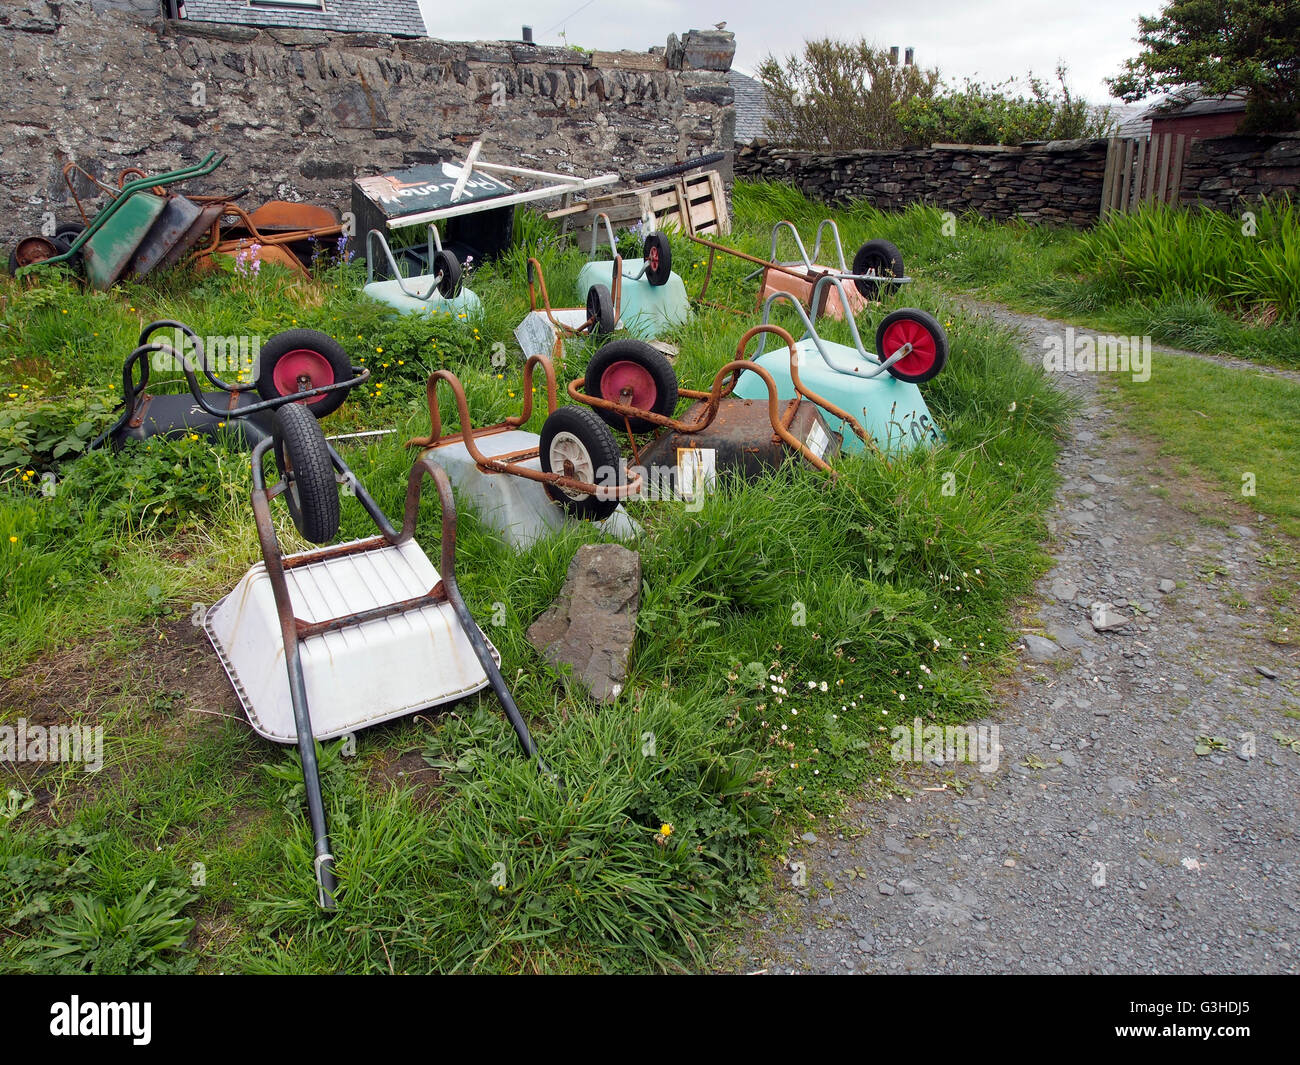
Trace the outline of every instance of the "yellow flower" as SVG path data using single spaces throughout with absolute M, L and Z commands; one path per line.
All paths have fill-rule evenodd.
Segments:
M 515 392 L 513 391 L 508 391 L 508 397 L 513 398 L 515 397 Z
M 21 386 L 23 390 L 28 390 L 29 386 L 25 384 Z
M 69 312 L 65 309 L 62 309 L 61 312 L 62 314 L 66 314 Z
M 661 836 L 666 837 L 670 836 L 674 830 L 671 823 L 665 823 L 661 825 L 659 832 Z
M 384 349 L 381 347 L 376 347 L 376 352 L 382 354 Z
M 499 373 L 496 376 L 498 380 L 502 380 L 503 378 L 503 374 Z
M 400 366 L 404 365 L 404 360 L 398 360 L 398 365 Z
M 17 543 L 19 538 L 15 535 L 11 535 L 9 538 L 9 543 Z
M 18 398 L 18 393 L 8 393 L 8 398 Z

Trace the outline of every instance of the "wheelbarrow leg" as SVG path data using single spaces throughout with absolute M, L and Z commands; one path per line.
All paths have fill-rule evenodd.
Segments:
M 331 911 L 336 908 L 337 883 L 327 824 L 316 751 L 307 698 L 295 617 L 279 546 L 270 513 L 268 493 L 262 471 L 263 460 L 271 445 L 269 437 L 254 449 L 252 460 L 253 484 L 252 501 L 261 552 L 271 586 L 279 620 L 310 824 L 314 842 L 313 870 L 318 886 L 318 902 L 323 909 Z
M 304 679 L 297 638 L 290 628 L 284 636 L 291 700 L 298 740 L 310 826 L 313 834 L 315 855 L 313 868 L 318 885 L 318 902 L 324 910 L 333 910 L 336 906 L 337 881 L 334 872 L 334 862 L 329 838 L 314 737 L 307 705 Z

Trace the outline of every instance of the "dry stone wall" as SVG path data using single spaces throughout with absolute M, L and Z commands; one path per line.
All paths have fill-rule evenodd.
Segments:
M 210 149 L 228 154 L 228 160 L 211 178 L 185 186 L 195 192 L 253 189 L 246 202 L 267 198 L 304 199 L 346 209 L 353 176 L 462 155 L 474 139 L 484 140 L 483 158 L 539 169 L 585 174 L 609 171 L 631 174 L 733 146 L 734 109 L 724 70 L 670 69 L 661 47 L 657 53 L 598 53 L 498 42 L 458 43 L 370 34 L 191 23 L 145 14 L 148 6 L 85 0 L 18 0 L 0 5 L 0 53 L 9 75 L 0 108 L 0 244 L 37 229 L 44 211 L 68 218 L 72 204 L 60 174 L 65 163 L 76 162 L 98 175 L 114 175 L 128 165 L 159 173 L 199 159 Z

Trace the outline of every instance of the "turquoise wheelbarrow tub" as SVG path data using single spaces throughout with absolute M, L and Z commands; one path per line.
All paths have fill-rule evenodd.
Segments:
M 664 234 L 652 232 L 644 240 L 642 258 L 623 259 L 618 252 L 611 222 L 606 214 L 600 213 L 593 222 L 591 249 L 592 259 L 581 268 L 577 281 L 578 301 L 585 303 L 591 290 L 598 285 L 607 286 L 613 297 L 617 324 L 639 339 L 649 340 L 687 322 L 690 317 L 689 299 L 682 278 L 671 269 L 671 247 Z M 602 223 L 612 256 L 611 260 L 595 260 L 599 230 Z
M 468 320 L 477 316 L 482 310 L 482 300 L 472 291 L 462 287 L 463 268 L 453 252 L 442 248 L 436 224 L 429 224 L 427 259 L 434 273 L 407 277 L 403 276 L 384 234 L 378 230 L 368 231 L 366 245 L 367 283 L 363 288 L 364 294 L 405 314 L 423 314 L 432 316 L 445 313 Z M 381 251 L 392 277 L 386 280 L 375 280 L 375 252 Z
M 846 318 L 855 342 L 852 347 L 820 338 L 802 304 L 788 293 L 778 292 L 764 304 L 763 324 L 767 323 L 774 302 L 788 300 L 804 323 L 805 334 L 796 344 L 799 376 L 803 387 L 854 415 L 885 455 L 897 454 L 919 446 L 935 446 L 946 439 L 930 412 L 918 385 L 932 379 L 945 366 L 949 347 L 947 335 L 938 321 L 926 312 L 912 308 L 896 310 L 882 320 L 876 331 L 877 355 L 866 351 L 853 318 Z M 776 379 L 779 399 L 793 399 L 797 395 L 786 350 L 754 355 L 753 359 Z M 852 454 L 866 447 L 854 432 L 846 431 L 842 420 L 827 412 L 827 425 L 843 435 L 843 450 Z M 754 375 L 742 376 L 734 395 L 749 399 L 763 399 L 763 387 Z M 828 276 L 817 283 L 841 286 L 839 279 Z

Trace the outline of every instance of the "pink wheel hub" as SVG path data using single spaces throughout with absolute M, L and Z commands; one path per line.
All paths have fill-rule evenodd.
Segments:
M 334 372 L 329 362 L 321 353 L 308 349 L 296 349 L 286 353 L 277 361 L 272 374 L 275 389 L 281 395 L 291 395 L 304 390 L 322 387 L 335 383 Z M 304 401 L 310 405 L 325 397 L 321 395 Z
M 636 362 L 628 361 L 613 362 L 603 373 L 599 385 L 599 395 L 606 400 L 626 405 L 644 411 L 652 411 L 657 397 L 657 387 L 651 373 Z
M 922 375 L 932 367 L 937 357 L 937 345 L 934 336 L 920 322 L 904 319 L 892 323 L 884 335 L 884 350 L 878 353 L 881 361 L 886 360 L 906 344 L 912 344 L 912 350 L 894 364 L 894 368 L 910 376 Z

